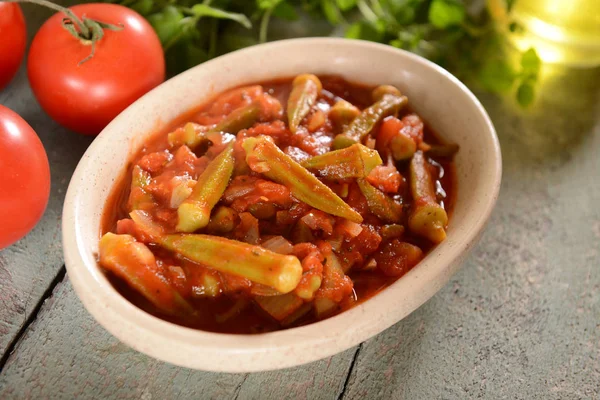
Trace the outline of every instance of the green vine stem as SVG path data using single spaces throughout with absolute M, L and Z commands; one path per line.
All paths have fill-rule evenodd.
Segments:
M 7 2 L 22 3 L 30 3 L 46 7 L 62 13 L 66 16 L 62 21 L 62 27 L 66 30 L 75 38 L 85 45 L 91 45 L 91 52 L 87 57 L 79 62 L 79 66 L 94 57 L 95 51 L 96 43 L 101 40 L 104 35 L 104 30 L 119 31 L 124 28 L 122 24 L 117 25 L 109 24 L 98 21 L 85 17 L 79 18 L 73 11 L 68 8 L 58 5 L 47 0 L 6 0 Z

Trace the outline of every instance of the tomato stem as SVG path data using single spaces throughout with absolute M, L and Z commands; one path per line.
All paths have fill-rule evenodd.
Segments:
M 30 3 L 43 6 L 63 13 L 67 16 L 62 21 L 63 28 L 82 43 L 86 45 L 91 45 L 91 54 L 81 61 L 79 65 L 83 64 L 94 56 L 96 44 L 104 35 L 104 29 L 116 31 L 123 29 L 122 25 L 114 25 L 90 19 L 84 16 L 80 19 L 73 11 L 68 8 L 59 5 L 47 0 L 6 0 L 7 2 L 24 3 Z
M 46 7 L 52 9 L 56 11 L 63 12 L 72 22 L 76 24 L 79 29 L 81 36 L 89 40 L 91 37 L 90 29 L 85 25 L 83 21 L 76 16 L 72 11 L 65 7 L 56 4 L 46 0 L 7 0 L 7 2 L 26 3 L 30 3 L 35 4 Z

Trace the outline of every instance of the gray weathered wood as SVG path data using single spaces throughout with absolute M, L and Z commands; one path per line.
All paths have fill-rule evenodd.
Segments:
M 33 95 L 28 84 L 24 62 L 16 77 L 7 88 L 0 92 L 0 104 L 7 106 L 22 116 L 37 132 L 45 147 L 51 168 L 51 193 L 47 209 L 41 221 L 29 235 L 12 246 L 0 251 L 0 355 L 4 353 L 19 331 L 60 269 L 63 265 L 62 245 L 60 232 L 62 205 L 69 180 L 78 161 L 92 139 L 68 131 L 52 121 L 40 108 Z M 52 13 L 47 10 L 36 6 L 24 5 L 28 29 L 29 42 L 43 21 Z
M 66 280 L 59 284 L 9 359 L 0 378 L 0 399 L 35 399 L 50 398 L 54 399 L 93 398 L 143 399 L 293 399 L 336 398 L 341 391 L 354 353 L 352 350 L 305 366 L 282 371 L 253 374 L 220 374 L 197 371 L 176 367 L 148 357 L 129 348 L 110 335 L 93 320 L 77 298 L 69 282 Z
M 524 116 L 517 117 L 515 113 L 492 99 L 486 101 L 499 134 L 503 151 L 504 173 L 500 199 L 484 238 L 461 272 L 425 306 L 384 333 L 363 344 L 343 398 L 430 399 L 488 398 L 493 399 L 598 399 L 600 395 L 600 234 L 600 113 L 598 106 L 600 71 L 579 72 L 560 76 L 547 84 L 537 109 Z

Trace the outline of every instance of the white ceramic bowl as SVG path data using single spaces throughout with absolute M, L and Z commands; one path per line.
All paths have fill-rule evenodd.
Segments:
M 111 333 L 138 351 L 177 365 L 210 371 L 249 372 L 290 367 L 320 359 L 341 352 L 377 334 L 402 319 L 435 294 L 458 268 L 479 237 L 496 201 L 501 181 L 501 154 L 494 128 L 483 107 L 469 90 L 448 72 L 418 56 L 386 46 L 367 42 L 325 38 L 312 38 L 281 41 L 245 49 L 205 63 L 171 79 L 138 100 L 111 122 L 91 145 L 81 160 L 70 182 L 63 209 L 63 246 L 69 278 L 87 310 Z M 461 145 L 456 160 L 458 184 L 458 194 L 446 240 L 429 253 L 414 269 L 370 300 L 337 316 L 310 325 L 271 333 L 251 335 L 218 334 L 182 327 L 157 318 L 137 308 L 117 292 L 101 272 L 96 261 L 102 211 L 113 183 L 122 172 L 129 156 L 147 136 L 186 111 L 203 103 L 226 89 L 244 84 L 292 76 L 305 72 L 320 74 L 338 74 L 351 81 L 369 84 L 393 84 L 407 94 L 411 105 L 443 138 Z

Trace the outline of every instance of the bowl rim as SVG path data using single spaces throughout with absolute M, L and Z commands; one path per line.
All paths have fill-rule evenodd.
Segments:
M 69 184 L 64 203 L 62 219 L 63 250 L 69 278 L 78 296 L 90 314 L 108 331 L 130 347 L 155 358 L 185 367 L 220 372 L 252 372 L 285 368 L 303 364 L 330 356 L 352 347 L 381 332 L 411 313 L 436 293 L 457 270 L 461 260 L 480 236 L 493 209 L 499 193 L 502 173 L 502 164 L 500 147 L 494 127 L 486 111 L 474 94 L 459 80 L 443 68 L 415 54 L 385 45 L 366 41 L 337 38 L 296 38 L 267 43 L 239 50 L 206 62 L 169 79 L 133 103 L 126 111 L 152 97 L 157 89 L 192 76 L 200 68 L 267 49 L 288 48 L 300 44 L 353 46 L 380 52 L 392 52 L 444 76 L 467 96 L 485 122 L 487 134 L 491 136 L 490 156 L 493 160 L 494 174 L 489 183 L 491 194 L 481 208 L 481 215 L 458 246 L 446 248 L 444 255 L 445 262 L 428 263 L 428 268 L 422 268 L 428 258 L 435 257 L 439 246 L 433 249 L 421 263 L 376 296 L 336 316 L 304 326 L 262 334 L 230 334 L 209 332 L 181 326 L 158 318 L 136 307 L 118 293 L 102 274 L 96 263 L 92 265 L 83 255 L 86 247 L 78 233 L 77 221 L 84 208 L 76 205 L 82 189 L 78 185 L 87 170 L 95 167 L 85 161 L 93 154 L 100 151 L 104 142 L 97 139 L 93 141 L 78 164 Z M 385 317 L 374 325 L 370 319 L 360 317 L 369 314 L 377 303 L 376 297 L 402 304 L 407 311 L 387 313 Z M 419 288 L 409 299 L 400 295 L 393 301 L 391 294 L 417 281 Z M 347 334 L 340 326 L 343 320 L 349 320 L 358 335 Z M 214 361 L 214 357 L 232 357 L 238 361 L 219 363 Z M 124 111 L 108 127 L 120 124 Z M 290 352 L 294 348 L 294 356 L 289 360 L 281 356 Z M 281 361 L 274 363 L 269 359 L 278 353 Z M 307 350 L 316 346 L 320 347 L 318 354 Z M 105 137 L 106 127 L 98 137 Z M 318 335 L 324 331 L 328 332 L 327 336 Z

